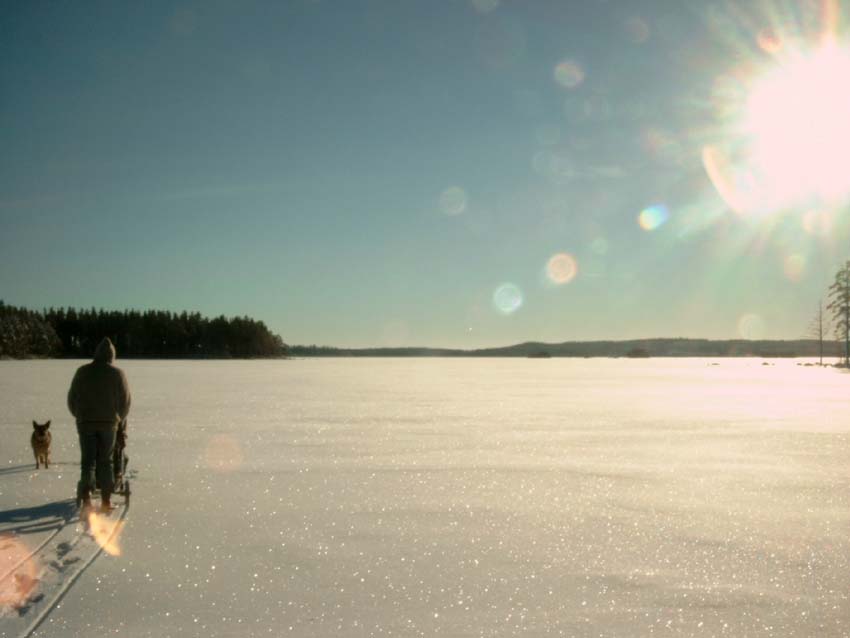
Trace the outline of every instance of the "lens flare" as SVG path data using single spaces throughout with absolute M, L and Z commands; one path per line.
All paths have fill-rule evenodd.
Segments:
M 576 88 L 585 80 L 585 73 L 581 66 L 576 62 L 572 60 L 564 60 L 555 67 L 554 74 L 555 81 L 563 87 L 570 89 Z
M 471 3 L 474 9 L 478 12 L 484 14 L 494 10 L 499 6 L 501 0 L 471 0 Z
M 643 230 L 648 231 L 654 231 L 666 222 L 669 218 L 669 210 L 662 204 L 657 204 L 642 210 L 638 216 L 638 223 Z
M 609 242 L 604 237 L 598 236 L 591 242 L 590 247 L 593 252 L 598 255 L 603 256 L 607 255 L 609 248 Z
M 547 263 L 546 274 L 550 281 L 557 285 L 562 285 L 571 282 L 576 276 L 578 272 L 578 265 L 576 259 L 571 255 L 567 253 L 558 253 L 550 258 Z
M 468 199 L 466 191 L 462 188 L 457 186 L 453 186 L 443 191 L 440 196 L 439 201 L 440 208 L 444 214 L 451 216 L 458 215 L 464 212 L 467 207 Z
M 0 613 L 4 607 L 17 609 L 23 606 L 38 585 L 37 570 L 38 566 L 31 556 L 31 551 L 27 545 L 17 538 L 3 535 L 0 539 L 0 575 L 3 579 L 0 583 Z
M 715 78 L 710 98 L 716 112 L 718 130 L 703 141 L 703 166 L 716 190 L 729 207 L 737 213 L 762 215 L 793 212 L 801 214 L 812 207 L 840 210 L 850 199 L 850 172 L 844 169 L 850 162 L 850 83 L 843 80 L 850 76 L 850 46 L 840 28 L 841 3 L 837 0 L 811 0 L 773 11 L 751 10 L 746 3 L 730 3 L 726 9 L 715 7 L 706 13 L 721 38 L 734 46 L 734 65 Z
M 755 82 L 746 101 L 741 126 L 744 139 L 747 143 L 746 159 L 757 179 L 761 200 L 767 200 L 771 209 L 787 209 L 815 201 L 832 204 L 850 197 L 850 173 L 846 169 L 850 161 L 850 83 L 842 80 L 850 77 L 850 51 L 833 44 L 824 45 L 812 54 L 791 56 Z
M 685 155 L 679 142 L 671 133 L 662 129 L 654 127 L 650 127 L 642 130 L 640 139 L 642 147 L 656 158 L 666 163 L 673 164 L 681 164 Z
M 738 321 L 738 333 L 743 339 L 754 340 L 763 338 L 765 331 L 765 325 L 763 319 L 757 314 L 751 312 L 740 317 Z
M 494 305 L 499 312 L 505 315 L 509 315 L 513 313 L 521 307 L 523 303 L 523 296 L 519 287 L 511 283 L 503 283 L 495 291 L 493 295 L 493 301 Z
M 802 220 L 802 226 L 806 233 L 815 236 L 825 237 L 831 235 L 833 228 L 833 216 L 829 211 L 810 210 L 805 213 Z
M 768 54 L 775 55 L 779 53 L 782 49 L 782 39 L 771 29 L 762 29 L 757 33 L 756 41 L 759 47 Z
M 805 272 L 806 266 L 806 260 L 804 256 L 800 254 L 791 254 L 784 259 L 783 266 L 784 274 L 790 281 L 797 282 L 801 280 Z
M 730 117 L 736 115 L 740 107 L 740 103 L 746 101 L 747 87 L 742 78 L 730 73 L 719 74 L 713 81 L 711 88 L 710 99 L 713 106 L 721 117 Z
M 244 459 L 241 447 L 236 439 L 229 435 L 215 435 L 210 440 L 203 454 L 202 462 L 205 467 L 214 471 L 225 473 L 234 471 L 241 467 Z
M 651 33 L 648 23 L 642 18 L 635 16 L 626 20 L 625 25 L 626 32 L 630 40 L 635 44 L 643 44 L 649 40 Z
M 707 145 L 702 150 L 702 159 L 704 168 L 713 186 L 726 205 L 734 212 L 743 215 L 753 213 L 761 213 L 771 210 L 775 203 L 774 195 L 769 192 L 765 192 L 752 172 L 746 167 L 734 166 L 728 159 L 725 153 L 715 146 Z
M 113 556 L 118 556 L 122 553 L 118 542 L 122 533 L 125 524 L 125 520 L 112 520 L 107 516 L 101 515 L 95 512 L 91 512 L 88 518 L 89 528 L 95 540 L 106 553 Z

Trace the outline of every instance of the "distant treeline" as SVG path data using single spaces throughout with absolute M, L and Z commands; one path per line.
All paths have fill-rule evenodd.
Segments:
M 195 313 L 154 310 L 140 311 L 135 310 L 109 311 L 99 309 L 52 308 L 39 312 L 7 305 L 0 301 L 0 357 L 22 358 L 36 356 L 90 357 L 102 337 L 109 337 L 115 345 L 120 357 L 167 358 L 238 358 L 284 356 L 288 349 L 281 337 L 270 332 L 263 322 L 246 317 L 227 318 L 222 316 L 211 319 Z
M 62 345 L 54 328 L 44 318 L 42 314 L 28 310 L 6 305 L 0 300 L 0 356 L 16 358 L 22 358 L 32 356 L 51 356 L 61 352 Z
M 754 356 L 759 357 L 814 357 L 819 355 L 819 339 L 789 340 L 719 340 L 672 338 L 659 338 L 621 341 L 591 341 L 552 343 L 529 342 L 503 347 L 472 350 L 421 348 L 372 348 L 346 349 L 312 345 L 290 347 L 289 352 L 292 356 L 327 357 L 400 357 L 404 356 L 467 357 L 530 357 L 535 358 L 558 357 L 730 357 Z M 840 344 L 834 341 L 823 341 L 823 356 L 839 356 L 841 352 Z

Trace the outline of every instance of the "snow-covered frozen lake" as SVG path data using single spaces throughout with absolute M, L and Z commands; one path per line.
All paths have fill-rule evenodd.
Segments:
M 850 376 L 837 370 L 798 366 L 796 361 L 673 359 L 488 359 L 322 359 L 238 362 L 122 361 L 134 394 L 129 443 L 134 492 L 117 556 L 101 555 L 79 577 L 33 635 L 41 636 L 303 636 L 850 636 Z M 74 493 L 78 456 L 76 434 L 64 397 L 78 361 L 0 362 L 0 519 L 31 547 L 39 537 L 38 517 L 58 511 Z M 30 421 L 52 419 L 54 466 L 35 472 L 29 445 Z M 0 635 L 18 635 L 21 620 L 8 614 L 0 619 Z

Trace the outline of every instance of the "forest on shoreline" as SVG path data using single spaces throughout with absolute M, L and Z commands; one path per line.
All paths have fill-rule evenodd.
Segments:
M 159 310 L 137 310 L 107 311 L 100 309 L 51 308 L 39 312 L 7 305 L 0 299 L 0 358 L 10 359 L 41 358 L 86 358 L 91 356 L 98 342 L 106 335 L 112 340 L 121 358 L 191 359 L 297 357 L 517 357 L 541 358 L 562 357 L 814 357 L 818 356 L 839 357 L 843 354 L 840 342 L 815 339 L 781 340 L 718 340 L 679 338 L 591 341 L 570 341 L 558 343 L 527 342 L 508 346 L 468 350 L 421 347 L 344 348 L 313 345 L 287 345 L 262 322 L 246 317 L 227 318 L 223 316 L 210 319 L 196 312 L 174 312 Z
M 89 358 L 103 336 L 112 339 L 120 358 L 246 358 L 287 356 L 287 346 L 279 335 L 273 334 L 262 322 L 246 317 L 227 318 L 223 316 L 210 319 L 196 312 L 174 312 L 159 310 L 140 311 L 136 310 L 108 311 L 101 309 L 50 308 L 40 312 L 7 305 L 0 299 L 0 358 L 19 358 L 50 357 Z

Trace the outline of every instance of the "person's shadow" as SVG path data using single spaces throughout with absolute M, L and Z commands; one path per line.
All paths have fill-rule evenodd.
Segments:
M 48 531 L 64 526 L 75 518 L 76 510 L 75 500 L 71 498 L 65 500 L 28 507 L 0 511 L 0 534 L 4 535 L 9 534 L 23 535 Z

